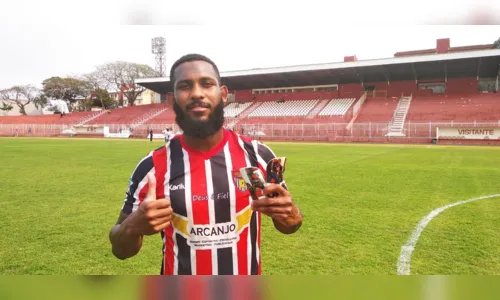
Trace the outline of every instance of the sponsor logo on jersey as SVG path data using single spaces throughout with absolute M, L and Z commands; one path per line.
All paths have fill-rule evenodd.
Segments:
M 188 226 L 189 238 L 187 239 L 188 245 L 197 250 L 212 249 L 231 247 L 237 243 L 239 239 L 239 235 L 237 231 L 238 227 L 238 224 L 234 222 L 229 222 L 225 223 L 221 223 L 208 225 L 192 225 Z
M 229 192 L 227 192 L 223 193 L 211 194 L 210 196 L 206 195 L 192 195 L 192 200 L 195 201 L 201 201 L 214 200 L 218 200 L 229 199 Z
M 184 184 L 182 183 L 175 185 L 169 184 L 169 189 L 172 191 L 180 190 L 184 190 L 185 188 Z

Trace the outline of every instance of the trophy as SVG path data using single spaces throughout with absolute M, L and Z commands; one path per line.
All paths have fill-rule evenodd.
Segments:
M 260 195 L 257 194 L 258 189 L 263 190 L 266 184 L 263 174 L 259 168 L 255 167 L 245 167 L 240 169 L 240 173 L 243 179 L 244 180 L 253 200 L 257 200 L 262 196 L 262 192 L 259 193 Z
M 267 176 L 267 183 L 272 183 L 281 185 L 283 187 L 288 190 L 288 189 L 284 180 L 284 175 L 287 158 L 285 157 L 277 157 L 272 159 L 268 162 L 266 170 Z

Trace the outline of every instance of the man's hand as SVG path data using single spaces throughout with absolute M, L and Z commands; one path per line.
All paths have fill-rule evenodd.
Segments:
M 139 206 L 136 212 L 135 212 L 123 222 L 129 224 L 125 225 L 131 230 L 131 232 L 137 235 L 152 235 L 162 231 L 169 226 L 171 218 L 173 212 L 170 201 L 169 199 L 157 199 L 156 194 L 156 177 L 150 173 L 147 175 L 148 179 L 148 191 L 146 197 Z
M 254 211 L 258 211 L 272 218 L 276 228 L 281 232 L 287 234 L 292 233 L 298 230 L 302 223 L 302 216 L 297 206 L 293 204 L 292 196 L 285 188 L 278 184 L 268 184 L 263 190 L 264 195 L 277 195 L 274 197 L 262 197 L 258 200 L 252 201 L 252 208 Z
M 151 235 L 160 232 L 169 226 L 173 211 L 170 204 L 170 200 L 166 199 L 157 199 L 156 194 L 156 179 L 154 175 L 150 173 L 147 174 L 148 182 L 148 191 L 144 199 L 136 211 L 129 215 L 126 214 L 122 211 L 116 225 L 110 231 L 109 237 L 112 245 L 112 251 L 115 256 L 120 259 L 126 259 L 135 255 L 139 252 L 142 246 L 143 235 Z

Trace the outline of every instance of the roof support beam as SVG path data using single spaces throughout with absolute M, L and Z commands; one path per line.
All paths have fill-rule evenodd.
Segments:
M 390 75 L 385 66 L 382 66 L 384 76 L 387 82 L 388 86 L 390 85 Z
M 480 68 L 482 59 L 480 58 L 482 57 L 479 57 L 477 67 L 477 74 L 476 72 L 477 76 L 477 81 L 479 80 Z
M 354 68 L 354 71 L 360 82 L 363 88 L 364 88 L 364 79 L 359 73 L 357 69 L 358 68 Z
M 411 64 L 413 75 L 414 75 L 415 83 L 418 83 L 418 76 L 414 65 L 413 63 Z
M 445 62 L 444 67 L 444 80 L 446 84 L 447 82 L 447 65 Z
M 499 89 L 499 77 L 500 75 L 497 75 L 496 80 L 496 82 L 495 91 L 497 91 L 498 93 Z

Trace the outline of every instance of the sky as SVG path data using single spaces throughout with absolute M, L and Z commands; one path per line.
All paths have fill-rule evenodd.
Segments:
M 70 76 L 91 72 L 97 65 L 118 60 L 148 64 L 154 67 L 155 59 L 151 51 L 151 38 L 164 35 L 167 42 L 167 71 L 176 59 L 187 53 L 201 53 L 215 61 L 221 71 L 343 61 L 343 56 L 356 55 L 359 60 L 391 57 L 397 51 L 435 48 L 437 38 L 451 38 L 451 46 L 492 43 L 500 37 L 500 1 L 482 0 L 461 0 L 460 4 L 452 0 L 424 0 L 404 2 L 350 0 L 345 2 L 308 0 L 293 4 L 289 1 L 258 0 L 244 2 L 215 0 L 211 1 L 178 1 L 178 5 L 170 1 L 92 0 L 54 1 L 15 0 L 2 3 L 0 14 L 0 89 L 16 85 L 33 84 L 39 87 L 44 79 L 54 76 Z M 486 26 L 456 24 L 491 24 Z

